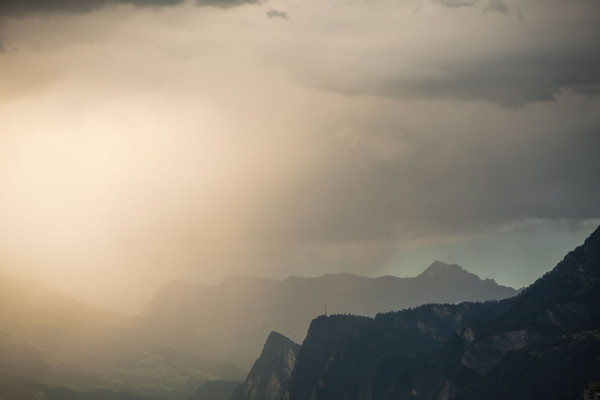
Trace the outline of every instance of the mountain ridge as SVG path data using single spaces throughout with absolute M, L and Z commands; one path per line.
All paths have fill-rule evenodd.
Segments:
M 231 276 L 220 284 L 210 286 L 199 284 L 172 282 L 162 287 L 148 303 L 142 315 L 198 336 L 198 341 L 211 351 L 205 357 L 230 360 L 249 369 L 264 342 L 264 338 L 272 331 L 280 332 L 298 343 L 305 337 L 311 320 L 324 312 L 325 308 L 331 313 L 349 313 L 374 317 L 377 313 L 417 306 L 429 302 L 445 302 L 456 303 L 467 300 L 475 301 L 510 297 L 518 294 L 517 290 L 482 279 L 461 268 L 452 267 L 429 274 L 406 278 L 387 276 L 368 278 L 349 273 L 331 274 L 309 278 L 291 276 L 281 280 L 245 277 L 240 275 Z M 244 332 L 243 338 L 235 332 Z
M 317 276 L 308 276 L 290 275 L 284 278 L 280 279 L 260 277 L 255 277 L 237 273 L 228 275 L 218 283 L 214 284 L 207 284 L 200 282 L 193 282 L 185 280 L 172 280 L 167 282 L 158 289 L 157 292 L 164 288 L 180 286 L 206 288 L 214 288 L 234 282 L 238 281 L 250 281 L 266 283 L 282 283 L 290 281 L 316 281 L 324 279 L 349 277 L 353 279 L 358 278 L 365 281 L 384 280 L 388 279 L 399 280 L 415 279 L 420 277 L 431 276 L 449 271 L 463 273 L 467 276 L 474 276 L 483 281 L 491 281 L 497 283 L 495 279 L 491 278 L 481 278 L 476 274 L 471 272 L 457 264 L 449 264 L 436 260 L 422 272 L 414 276 L 401 277 L 389 274 L 372 277 L 349 272 L 328 273 Z M 518 291 L 521 289 L 516 289 L 506 285 L 497 284 L 500 286 Z

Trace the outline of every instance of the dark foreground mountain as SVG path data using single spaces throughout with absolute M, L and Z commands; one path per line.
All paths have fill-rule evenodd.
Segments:
M 350 274 L 328 275 L 317 278 L 290 277 L 282 281 L 247 278 L 239 276 L 231 277 L 217 286 L 208 286 L 183 282 L 173 282 L 160 289 L 144 311 L 144 316 L 197 336 L 197 341 L 207 352 L 206 357 L 230 360 L 240 365 L 250 367 L 270 331 L 277 331 L 298 342 L 304 339 L 311 320 L 324 312 L 325 305 L 331 313 L 373 316 L 380 312 L 402 309 L 432 302 L 457 303 L 463 301 L 481 301 L 511 297 L 518 293 L 515 289 L 496 284 L 492 279 L 483 280 L 458 266 L 435 262 L 420 275 L 413 278 L 400 278 L 389 276 L 377 278 L 366 278 Z
M 432 304 L 402 311 L 379 314 L 374 319 L 349 315 L 322 316 L 313 320 L 299 353 L 290 379 L 278 394 L 280 400 L 341 400 L 345 399 L 372 400 L 413 399 L 417 400 L 520 399 L 581 399 L 584 389 L 591 381 L 600 381 L 600 241 L 600 227 L 579 247 L 567 255 L 558 265 L 515 298 L 485 303 Z
M 588 387 L 589 383 L 600 381 L 600 328 L 591 329 L 585 328 L 543 338 L 534 344 L 509 354 L 501 360 L 498 365 L 453 398 L 457 400 L 480 399 L 498 400 L 511 399 L 518 400 L 541 399 L 582 399 L 582 389 Z
M 33 282 L 0 275 L 0 398 L 5 400 L 26 398 L 34 392 L 47 399 L 60 397 L 69 398 L 94 398 L 97 394 L 108 398 L 119 398 L 120 393 L 132 393 L 129 397 L 136 395 L 178 399 L 187 397 L 205 381 L 217 379 L 242 380 L 244 373 L 240 368 L 229 363 L 214 361 L 183 352 L 178 346 L 190 346 L 194 339 L 165 325 L 141 317 L 124 315 L 92 307 Z M 96 392 L 100 389 L 111 389 L 105 392 Z

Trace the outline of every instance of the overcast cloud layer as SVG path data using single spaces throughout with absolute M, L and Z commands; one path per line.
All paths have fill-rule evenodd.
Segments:
M 333 2 L 320 0 L 255 2 L 231 1 L 30 1 L 0 2 L 0 122 L 0 272 L 32 277 L 109 307 L 135 310 L 164 282 L 174 278 L 213 283 L 232 273 L 277 277 L 348 271 L 372 276 L 388 273 L 405 276 L 417 273 L 437 258 L 461 264 L 474 272 L 517 287 L 529 284 L 594 229 L 600 218 L 600 99 L 600 3 L 593 0 L 464 1 L 434 0 Z M 118 294 L 106 299 L 106 286 Z

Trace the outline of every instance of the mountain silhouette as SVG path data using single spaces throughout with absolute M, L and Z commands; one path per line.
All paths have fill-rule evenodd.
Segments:
M 511 297 L 519 292 L 514 289 L 499 285 L 492 280 L 484 280 L 456 265 L 449 265 L 437 261 L 415 278 L 399 278 L 391 276 L 368 278 L 346 273 L 311 278 L 291 277 L 281 281 L 234 276 L 230 277 L 217 286 L 211 286 L 181 282 L 173 282 L 162 287 L 146 307 L 143 316 L 195 335 L 200 347 L 208 351 L 202 355 L 211 358 L 229 360 L 239 365 L 249 368 L 259 352 L 266 336 L 272 331 L 280 332 L 297 343 L 304 339 L 311 320 L 325 312 L 325 307 L 331 313 L 374 316 L 378 313 L 417 306 L 425 303 L 440 302 L 457 303 L 463 301 L 479 301 Z

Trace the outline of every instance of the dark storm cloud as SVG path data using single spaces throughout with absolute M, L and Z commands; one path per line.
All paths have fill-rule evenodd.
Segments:
M 0 2 L 0 17 L 18 17 L 46 13 L 82 13 L 89 12 L 111 5 L 125 4 L 143 7 L 154 7 L 171 6 L 181 4 L 186 0 L 88 0 L 84 1 L 76 0 L 57 0 L 53 1 L 41 0 L 7 0 Z
M 199 6 L 227 7 L 232 7 L 241 5 L 246 4 L 258 4 L 262 2 L 262 0 L 195 0 L 195 4 Z
M 434 3 L 447 7 L 451 8 L 472 7 L 478 4 L 478 0 L 433 0 Z M 484 9 L 485 12 L 493 12 L 508 13 L 508 6 L 501 0 L 490 0 L 486 7 Z
M 278 18 L 286 20 L 288 19 L 286 12 L 278 10 L 270 10 L 266 11 L 267 18 L 271 19 L 274 18 Z
M 498 12 L 503 14 L 507 14 L 509 10 L 507 5 L 502 1 L 504 0 L 491 0 L 484 10 L 486 12 Z
M 336 76 L 326 78 L 318 77 L 318 83 L 314 85 L 324 89 L 350 95 L 368 94 L 406 100 L 421 98 L 469 100 L 484 101 L 513 109 L 519 108 L 529 103 L 552 101 L 561 93 L 568 90 L 582 94 L 595 95 L 600 94 L 600 41 L 594 38 L 600 37 L 600 25 L 591 28 L 589 36 L 577 38 L 570 43 L 558 44 L 554 47 L 543 44 L 538 48 L 525 49 L 511 54 L 494 55 L 489 53 L 482 59 L 465 59 L 464 62 L 447 63 L 441 59 L 439 64 L 429 66 L 429 71 L 438 71 L 430 76 L 406 77 L 403 73 L 404 66 L 398 64 L 398 72 L 393 74 L 394 66 L 390 67 L 390 72 L 378 75 L 374 74 L 364 74 L 349 80 L 343 80 Z M 397 54 L 397 59 L 401 61 L 401 54 Z M 309 86 L 314 84 L 308 81 Z
M 156 8 L 177 6 L 185 3 L 189 0 L 51 0 L 4 0 L 0 2 L 0 54 L 6 52 L 6 41 L 3 34 L 2 27 L 2 20 L 8 18 L 20 18 L 34 15 L 47 14 L 80 14 L 89 13 L 106 7 L 120 5 L 131 5 L 137 7 Z M 205 6 L 225 8 L 233 7 L 245 4 L 258 4 L 262 0 L 194 0 L 193 3 L 197 6 Z
M 441 98 L 469 100 L 482 100 L 509 108 L 518 108 L 528 103 L 554 100 L 556 96 L 565 90 L 571 90 L 583 93 L 598 94 L 600 82 L 600 46 L 592 46 L 587 48 L 576 49 L 559 54 L 530 54 L 520 57 L 501 59 L 492 59 L 481 62 L 471 62 L 461 65 L 450 65 L 438 67 L 445 77 L 426 79 L 415 81 L 391 80 L 369 83 L 363 88 L 367 92 L 397 98 Z
M 534 0 L 522 4 L 505 0 L 434 0 L 435 4 L 454 9 L 450 12 L 436 8 L 418 13 L 398 13 L 398 20 L 405 20 L 409 26 L 420 27 L 436 23 L 436 29 L 429 32 L 415 27 L 412 35 L 398 35 L 392 40 L 370 40 L 368 45 L 347 45 L 315 35 L 314 49 L 301 64 L 302 69 L 293 64 L 287 67 L 297 73 L 292 75 L 299 83 L 316 88 L 348 95 L 382 96 L 402 100 L 425 99 L 442 99 L 490 102 L 506 108 L 517 109 L 531 103 L 553 101 L 562 93 L 570 91 L 592 95 L 600 94 L 600 2 L 588 0 L 575 2 L 543 1 Z M 356 35 L 357 41 L 377 30 L 378 26 L 372 26 L 370 31 L 360 32 L 361 25 L 357 24 L 358 29 L 345 31 L 349 35 Z M 285 47 L 280 51 L 290 57 Z M 390 7 L 390 15 L 397 11 Z
M 0 20 L 0 53 L 4 53 L 6 50 L 4 43 L 4 26 L 2 20 Z
M 466 7 L 473 6 L 476 4 L 476 0 L 433 0 L 433 2 L 444 6 L 453 8 Z
M 51 1 L 45 0 L 5 0 L 0 2 L 0 18 L 5 17 L 21 17 L 31 15 L 49 13 L 82 13 L 91 12 L 108 6 L 117 5 L 132 5 L 138 7 L 162 7 L 179 5 L 184 3 L 188 0 L 55 0 Z M 256 0 L 195 0 L 194 4 L 201 6 L 230 7 L 238 5 L 259 2 Z

